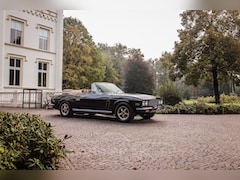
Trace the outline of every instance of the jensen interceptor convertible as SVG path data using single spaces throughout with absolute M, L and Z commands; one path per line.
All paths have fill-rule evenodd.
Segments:
M 54 108 L 60 110 L 60 114 L 65 117 L 67 116 L 71 116 L 75 113 L 83 114 L 87 113 L 91 115 L 98 114 L 114 115 L 118 121 L 123 122 L 129 122 L 134 119 L 135 115 L 140 115 L 144 119 L 149 119 L 155 115 L 156 111 L 162 107 L 162 100 L 154 96 L 145 94 L 133 94 L 125 93 L 119 88 L 114 84 L 106 82 L 96 82 L 91 84 L 91 90 L 86 93 L 64 93 L 61 95 L 57 95 L 52 97 L 51 102 L 53 104 Z

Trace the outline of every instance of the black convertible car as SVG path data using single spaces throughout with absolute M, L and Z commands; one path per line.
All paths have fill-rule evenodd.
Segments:
M 134 115 L 139 115 L 145 119 L 149 119 L 155 115 L 157 109 L 161 108 L 162 104 L 162 100 L 161 99 L 151 95 L 141 94 L 131 94 L 125 93 L 115 85 L 111 83 L 103 82 L 96 82 L 91 85 L 91 91 L 87 93 L 66 93 L 52 97 L 51 101 L 54 106 L 54 108 L 59 109 L 62 116 L 72 116 L 74 112 L 82 114 L 87 113 L 92 115 L 97 114 L 102 114 L 115 115 L 118 121 L 123 122 L 128 122 L 134 119 Z

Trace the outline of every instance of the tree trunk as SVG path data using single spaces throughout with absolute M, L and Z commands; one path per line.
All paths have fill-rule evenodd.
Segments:
M 218 84 L 218 80 L 217 65 L 215 64 L 213 64 L 212 71 L 213 79 L 213 83 L 215 98 L 215 102 L 216 104 L 220 104 L 220 97 Z

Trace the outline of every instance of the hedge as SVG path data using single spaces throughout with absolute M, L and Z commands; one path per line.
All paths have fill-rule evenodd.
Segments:
M 165 105 L 163 109 L 162 109 L 157 113 L 164 114 L 240 114 L 240 106 L 234 105 L 208 105 L 203 103 L 187 104 L 180 103 L 174 106 Z
M 19 170 L 26 169 L 47 170 L 54 169 L 58 169 L 60 160 L 66 156 L 66 152 L 65 147 L 63 140 L 59 139 L 54 136 L 51 124 L 47 123 L 42 120 L 40 115 L 20 114 L 15 114 L 4 112 L 0 112 L 0 169 L 7 169 L 5 170 L 15 169 Z

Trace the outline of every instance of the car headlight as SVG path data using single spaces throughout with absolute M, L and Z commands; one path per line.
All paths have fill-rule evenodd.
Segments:
M 142 106 L 148 106 L 149 105 L 149 101 L 145 100 L 143 101 L 142 102 Z

